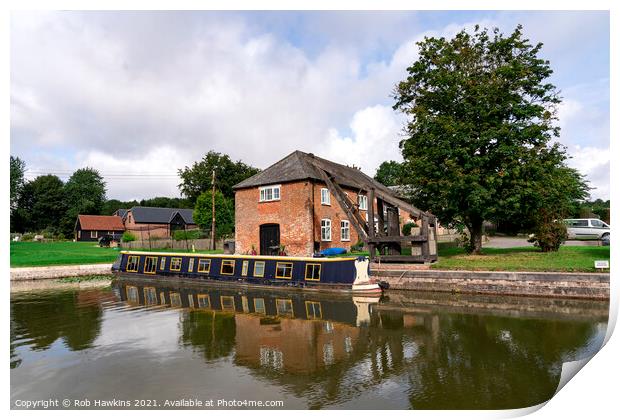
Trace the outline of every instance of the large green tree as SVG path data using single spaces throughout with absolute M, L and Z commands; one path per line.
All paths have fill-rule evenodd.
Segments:
M 17 206 L 19 196 L 23 189 L 25 184 L 24 176 L 26 167 L 25 162 L 18 157 L 11 156 L 10 157 L 10 207 L 11 213 Z
M 75 171 L 71 176 L 65 185 L 65 196 L 68 208 L 62 220 L 62 228 L 65 235 L 70 235 L 73 231 L 78 214 L 88 214 L 97 215 L 102 213 L 106 199 L 106 187 L 103 178 L 96 169 L 86 167 Z
M 396 161 L 390 160 L 382 163 L 377 170 L 374 177 L 377 181 L 386 186 L 392 186 L 403 185 L 405 182 L 404 165 Z
M 226 198 L 220 191 L 216 191 L 215 196 L 216 237 L 221 238 L 230 235 L 234 230 L 234 221 L 235 217 L 234 210 L 234 204 L 232 199 Z M 193 214 L 193 218 L 196 224 L 202 229 L 211 230 L 212 224 L 212 192 L 203 192 L 197 199 Z
M 66 211 L 67 207 L 64 192 L 64 185 L 61 179 L 54 175 L 42 175 L 25 184 L 16 209 L 16 224 L 19 225 L 18 230 L 25 231 L 40 231 L 47 228 L 58 230 L 60 221 Z
M 234 185 L 259 172 L 259 170 L 240 161 L 235 162 L 231 160 L 229 156 L 225 154 L 218 153 L 214 151 L 209 151 L 200 162 L 196 162 L 190 167 L 186 167 L 178 171 L 182 181 L 179 185 L 180 192 L 189 200 L 192 205 L 195 204 L 198 197 L 201 193 L 211 190 L 212 182 L 212 173 L 215 169 L 216 183 L 216 188 L 223 193 L 224 197 L 234 199 L 234 192 L 232 188 Z
M 420 57 L 407 69 L 408 77 L 396 85 L 394 108 L 402 111 L 408 118 L 405 137 L 400 143 L 409 182 L 414 186 L 412 198 L 417 205 L 434 213 L 445 224 L 458 222 L 464 224 L 471 234 L 471 251 L 480 253 L 483 221 L 517 216 L 530 223 L 545 205 L 558 217 L 566 211 L 563 204 L 557 205 L 558 197 L 563 202 L 587 196 L 587 186 L 579 174 L 563 165 L 567 156 L 564 148 L 551 140 L 559 135 L 557 120 L 557 106 L 561 100 L 555 87 L 547 81 L 552 72 L 549 62 L 539 57 L 543 44 L 532 45 L 519 26 L 507 37 L 497 29 L 490 31 L 476 27 L 473 33 L 462 31 L 451 39 L 428 37 L 418 43 Z M 564 185 L 575 186 L 570 192 L 563 191 Z
M 25 184 L 24 174 L 26 169 L 25 162 L 18 157 L 10 156 L 10 227 L 12 232 L 19 230 L 20 226 L 20 218 L 17 211 L 19 200 L 24 188 Z

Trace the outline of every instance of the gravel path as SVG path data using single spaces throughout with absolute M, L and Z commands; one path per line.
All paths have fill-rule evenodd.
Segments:
M 483 242 L 483 247 L 496 248 L 504 248 L 533 246 L 533 244 L 528 242 L 526 238 L 522 237 L 490 237 L 488 242 Z M 598 246 L 600 245 L 599 241 L 584 241 L 570 240 L 565 242 L 565 245 L 572 246 L 587 246 L 585 245 L 594 246 Z
M 112 264 L 90 264 L 88 265 L 73 265 L 55 266 L 33 267 L 25 267 L 11 268 L 10 277 L 10 281 L 18 281 L 60 278 L 93 275 L 100 275 L 111 274 L 111 270 Z

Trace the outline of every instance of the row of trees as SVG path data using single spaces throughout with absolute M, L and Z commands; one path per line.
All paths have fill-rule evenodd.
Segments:
M 216 223 L 218 237 L 227 236 L 234 232 L 234 196 L 233 185 L 260 171 L 240 161 L 235 162 L 227 155 L 209 151 L 200 162 L 179 170 L 179 175 L 182 181 L 178 187 L 184 196 L 183 198 L 158 197 L 148 199 L 125 201 L 114 199 L 106 200 L 106 187 L 102 177 L 97 170 L 90 168 L 78 169 L 65 183 L 56 175 L 43 175 L 29 181 L 25 179 L 26 163 L 18 157 L 10 156 L 10 180 L 11 232 L 45 232 L 51 235 L 68 237 L 72 235 L 76 219 L 78 214 L 100 214 L 109 215 L 118 209 L 139 206 L 195 209 L 194 216 L 195 222 L 203 229 L 210 230 L 212 215 L 212 178 L 214 170 L 216 175 L 215 191 Z
M 77 169 L 65 183 L 56 175 L 41 175 L 29 181 L 25 181 L 25 162 L 19 158 L 11 156 L 10 161 L 10 190 L 11 232 L 34 232 L 47 231 L 54 235 L 71 236 L 74 229 L 75 222 L 78 214 L 100 214 L 106 199 L 106 190 L 105 183 L 97 170 L 90 168 Z

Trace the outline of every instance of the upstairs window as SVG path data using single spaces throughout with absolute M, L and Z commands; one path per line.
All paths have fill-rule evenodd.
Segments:
M 321 240 L 324 241 L 331 241 L 331 220 L 329 219 L 324 219 L 322 220 L 321 221 Z
M 321 204 L 324 205 L 329 205 L 331 204 L 330 200 L 331 198 L 330 194 L 329 189 L 325 188 L 322 188 L 321 191 Z
M 280 200 L 280 184 L 275 186 L 268 186 L 259 188 L 260 194 L 259 202 L 263 202 L 276 201 Z
M 341 220 L 341 241 L 350 241 L 350 225 L 349 221 L 345 220 Z
M 358 198 L 359 210 L 368 210 L 368 199 L 366 195 L 358 195 Z

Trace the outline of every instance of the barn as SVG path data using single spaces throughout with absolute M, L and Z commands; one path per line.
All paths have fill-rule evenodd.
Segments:
M 96 215 L 78 215 L 75 226 L 75 241 L 98 241 L 99 238 L 105 235 L 110 235 L 118 239 L 120 238 L 125 229 L 122 219 L 118 216 Z

